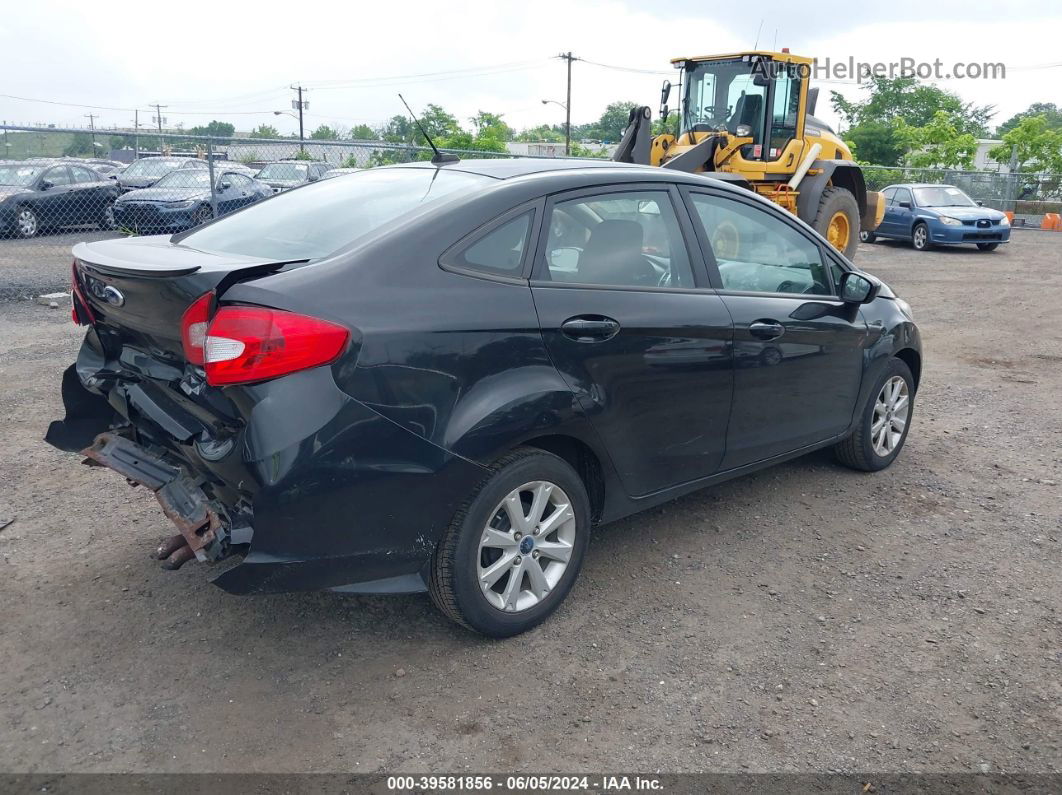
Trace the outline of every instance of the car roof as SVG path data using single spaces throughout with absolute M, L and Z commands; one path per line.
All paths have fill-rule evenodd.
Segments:
M 936 183 L 898 183 L 887 186 L 883 189 L 903 187 L 906 188 L 921 188 L 930 187 L 953 188 L 958 187 L 950 184 Z
M 500 181 L 547 178 L 564 175 L 575 175 L 584 174 L 588 178 L 638 182 L 680 182 L 703 185 L 707 183 L 734 188 L 727 180 L 719 179 L 708 173 L 689 173 L 652 166 L 631 164 L 591 158 L 498 158 L 494 159 L 477 159 L 434 165 L 427 161 L 420 161 L 392 166 L 392 168 L 436 168 L 471 173 L 496 179 Z

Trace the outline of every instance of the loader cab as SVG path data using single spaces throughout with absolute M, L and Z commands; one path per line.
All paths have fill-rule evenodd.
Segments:
M 718 57 L 677 59 L 672 63 L 681 70 L 682 95 L 680 109 L 680 133 L 677 145 L 692 145 L 713 134 L 724 134 L 735 139 L 746 139 L 735 154 L 738 162 L 758 163 L 760 169 L 771 163 L 790 169 L 799 155 L 804 133 L 804 118 L 811 60 L 783 53 L 746 53 Z

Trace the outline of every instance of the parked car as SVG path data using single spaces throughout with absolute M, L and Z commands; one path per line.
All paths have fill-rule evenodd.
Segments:
M 827 446 L 856 470 L 880 470 L 895 461 L 907 438 L 921 371 L 921 342 L 910 308 L 879 280 L 856 269 L 811 228 L 769 201 L 718 180 L 664 169 L 572 160 L 520 159 L 384 167 L 304 187 L 166 240 L 152 237 L 82 243 L 75 247 L 74 315 L 89 328 L 77 362 L 62 378 L 66 419 L 51 424 L 47 439 L 151 488 L 182 533 L 159 550 L 169 564 L 244 555 L 214 581 L 233 594 L 325 589 L 351 593 L 428 592 L 446 615 L 492 637 L 516 634 L 542 622 L 570 592 L 584 558 L 592 524 L 613 521 L 703 487 Z
M 257 178 L 271 186 L 275 193 L 320 179 L 330 169 L 327 163 L 311 161 L 293 160 L 282 160 L 265 164 L 257 173 Z
M 210 175 L 207 169 L 177 169 L 163 177 L 151 187 L 128 192 L 120 196 L 114 204 L 114 219 L 118 227 L 139 232 L 172 232 L 181 231 L 206 222 L 215 217 L 212 203 Z M 222 169 L 215 164 L 215 196 L 218 217 L 273 195 L 269 186 L 249 176 L 246 169 Z
M 356 168 L 333 168 L 323 173 L 321 179 L 328 179 L 347 174 L 361 172 L 364 169 Z
M 104 229 L 113 229 L 113 204 L 118 193 L 115 183 L 89 168 L 60 160 L 52 161 L 12 162 L 0 163 L 0 229 L 19 237 L 33 238 L 45 230 L 66 226 L 94 224 Z
M 208 168 L 206 160 L 194 157 L 183 157 L 149 156 L 136 160 L 125 168 L 117 177 L 117 182 L 122 192 L 149 187 L 155 184 L 159 179 L 173 171 L 180 169 L 204 169 Z
M 1000 211 L 984 207 L 955 186 L 935 184 L 901 184 L 887 187 L 883 191 L 886 203 L 886 210 L 881 224 L 873 232 L 861 231 L 860 237 L 863 242 L 871 243 L 878 237 L 910 240 L 915 249 L 922 251 L 937 245 L 948 245 L 974 243 L 983 251 L 992 251 L 1002 243 L 1009 242 L 1011 226 L 1006 215 Z

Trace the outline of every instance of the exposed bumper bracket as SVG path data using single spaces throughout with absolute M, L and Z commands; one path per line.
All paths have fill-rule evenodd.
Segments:
M 155 494 L 165 514 L 176 526 L 199 561 L 218 560 L 223 556 L 221 540 L 223 533 L 220 516 L 211 506 L 206 495 L 194 480 L 177 467 L 126 438 L 109 432 L 98 435 L 93 444 L 81 452 L 90 460 L 110 468 L 132 481 L 151 489 Z

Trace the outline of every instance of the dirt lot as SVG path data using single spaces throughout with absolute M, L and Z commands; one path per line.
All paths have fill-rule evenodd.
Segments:
M 0 303 L 0 410 L 5 424 L 0 514 L 16 519 L 0 533 L 0 771 L 561 771 L 614 769 L 652 771 L 1062 771 L 1062 334 L 1062 235 L 1028 232 L 993 254 L 967 250 L 918 254 L 899 244 L 863 245 L 858 260 L 910 300 L 923 330 L 927 365 L 907 448 L 895 466 L 874 476 L 847 471 L 823 453 L 702 492 L 597 532 L 580 582 L 555 618 L 527 636 L 504 642 L 484 641 L 446 622 L 425 597 L 367 598 L 320 594 L 238 598 L 212 587 L 198 563 L 169 573 L 147 558 L 154 543 L 171 529 L 149 494 L 40 443 L 47 422 L 60 414 L 58 380 L 80 341 L 67 313 L 20 302 Z

